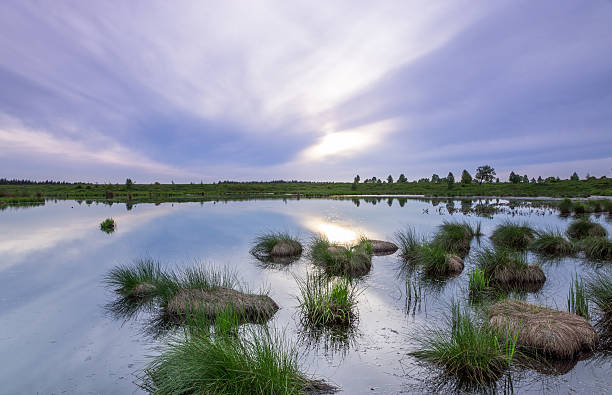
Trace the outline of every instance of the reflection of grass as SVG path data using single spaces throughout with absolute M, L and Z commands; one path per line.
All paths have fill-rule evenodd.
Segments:
M 115 229 L 115 223 L 114 219 L 110 218 L 108 218 L 106 219 L 100 223 L 100 229 L 105 232 L 110 233 L 114 231 Z
M 534 230 L 526 224 L 518 224 L 507 222 L 498 226 L 494 231 L 491 237 L 491 239 L 496 246 L 517 249 L 525 249 L 534 240 L 535 234 Z
M 511 337 L 507 330 L 505 337 L 500 338 L 496 331 L 484 323 L 478 323 L 470 313 L 458 305 L 454 304 L 448 317 L 445 328 L 437 328 L 422 334 L 418 339 L 419 349 L 413 353 L 416 357 L 443 367 L 446 373 L 468 382 L 485 385 L 497 380 L 505 369 L 511 365 L 515 355 L 517 336 Z
M 300 370 L 298 364 L 298 354 L 296 348 L 287 342 L 284 337 L 265 328 L 250 327 L 242 330 L 236 329 L 238 318 L 231 319 L 230 314 L 222 314 L 226 319 L 216 321 L 213 332 L 209 331 L 204 323 L 192 327 L 183 338 L 176 338 L 169 343 L 163 353 L 152 361 L 146 369 L 143 381 L 143 388 L 153 393 L 181 394 L 194 393 L 227 394 L 256 393 L 267 394 L 297 394 L 323 384 L 309 379 Z
M 316 327 L 348 327 L 352 325 L 356 318 L 356 301 L 357 291 L 354 284 L 348 279 L 343 277 L 332 279 L 326 276 L 315 274 L 308 274 L 305 280 L 296 279 L 300 290 L 300 296 L 298 296 L 299 306 L 301 310 L 305 321 L 309 326 Z

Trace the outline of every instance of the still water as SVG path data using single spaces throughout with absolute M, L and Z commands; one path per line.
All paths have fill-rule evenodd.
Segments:
M 484 234 L 489 236 L 496 225 L 508 219 L 524 221 L 539 229 L 566 228 L 570 220 L 549 209 L 521 208 L 492 215 L 488 218 L 456 212 L 450 216 L 445 205 L 423 200 L 361 199 L 341 199 L 268 200 L 186 203 L 138 204 L 128 211 L 125 205 L 84 204 L 73 201 L 49 201 L 43 206 L 0 210 L 0 394 L 59 393 L 141 393 L 137 379 L 150 357 L 158 354 L 163 338 L 154 338 L 143 329 L 148 317 L 142 316 L 126 321 L 115 319 L 105 307 L 115 297 L 102 283 L 103 276 L 115 265 L 129 262 L 138 257 L 153 257 L 172 267 L 189 266 L 199 262 L 234 268 L 241 280 L 252 289 L 265 288 L 281 308 L 269 323 L 299 345 L 303 369 L 314 376 L 326 379 L 348 393 L 417 393 L 440 391 L 432 386 L 437 372 L 408 355 L 415 347 L 414 335 L 425 326 L 439 324 L 451 300 L 466 301 L 470 257 L 480 244 L 489 245 L 488 237 L 474 240 L 463 274 L 431 286 L 424 286 L 419 306 L 407 305 L 405 294 L 406 274 L 401 272 L 398 254 L 373 258 L 372 271 L 360 282 L 364 290 L 359 297 L 359 320 L 355 333 L 343 342 L 311 337 L 303 333 L 297 308 L 295 276 L 303 276 L 315 267 L 304 257 L 288 266 L 263 266 L 248 253 L 253 237 L 265 231 L 288 231 L 307 243 L 314 233 L 324 233 L 331 241 L 348 242 L 362 235 L 375 239 L 392 240 L 394 232 L 412 225 L 419 233 L 430 234 L 445 220 L 481 222 Z M 566 373 L 553 376 L 526 371 L 512 377 L 512 389 L 518 393 L 606 393 L 612 386 L 612 356 L 596 353 Z M 548 280 L 538 293 L 527 295 L 527 301 L 564 310 L 570 282 L 576 272 L 580 276 L 600 269 L 601 265 L 576 257 L 541 263 Z M 118 229 L 112 235 L 99 231 L 99 222 L 113 216 Z M 592 217 L 611 231 L 609 216 Z M 499 383 L 501 392 L 510 383 Z M 539 258 L 529 255 L 532 263 Z

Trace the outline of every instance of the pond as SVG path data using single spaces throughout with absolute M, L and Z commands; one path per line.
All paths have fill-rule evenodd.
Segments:
M 302 368 L 313 376 L 326 379 L 346 393 L 410 393 L 433 392 L 445 387 L 436 378 L 439 372 L 408 354 L 416 348 L 415 335 L 427 325 L 437 325 L 448 310 L 451 300 L 466 301 L 468 277 L 474 251 L 487 244 L 495 226 L 507 220 L 524 221 L 538 229 L 566 229 L 570 220 L 542 204 L 509 206 L 501 199 L 502 209 L 480 217 L 468 209 L 479 202 L 467 204 L 457 201 L 434 201 L 422 199 L 358 197 L 346 199 L 301 199 L 139 204 L 126 211 L 126 204 L 109 205 L 71 201 L 47 201 L 46 205 L 0 210 L 0 393 L 140 393 L 139 378 L 150 357 L 158 355 L 165 336 L 153 336 L 146 329 L 148 318 L 145 313 L 128 320 L 117 319 L 106 308 L 115 295 L 104 286 L 103 278 L 115 265 L 131 263 L 136 258 L 153 257 L 171 268 L 192 266 L 198 262 L 234 268 L 241 280 L 253 289 L 265 288 L 281 308 L 268 324 L 283 331 L 299 348 Z M 295 280 L 316 268 L 305 256 L 290 265 L 264 266 L 248 253 L 253 239 L 264 231 L 288 231 L 307 243 L 316 232 L 326 235 L 331 241 L 349 242 L 363 235 L 373 239 L 392 240 L 395 232 L 410 226 L 420 233 L 431 235 L 444 220 L 480 222 L 485 236 L 474 241 L 461 275 L 439 282 L 423 284 L 420 302 L 406 300 L 406 279 L 417 275 L 403 272 L 399 255 L 374 256 L 371 272 L 359 282 L 363 290 L 358 297 L 359 321 L 353 334 L 343 341 L 304 334 L 296 301 L 298 290 Z M 548 375 L 529 370 L 500 380 L 498 390 L 511 387 L 516 392 L 606 393 L 612 386 L 612 356 L 596 353 L 564 373 Z M 571 278 L 599 271 L 603 263 L 590 262 L 579 256 L 541 262 L 547 279 L 540 291 L 524 295 L 529 302 L 565 310 Z M 100 231 L 99 223 L 108 216 L 116 219 L 116 231 L 109 234 Z M 612 232 L 612 225 L 607 214 L 591 217 Z M 529 254 L 530 261 L 542 261 L 539 257 Z

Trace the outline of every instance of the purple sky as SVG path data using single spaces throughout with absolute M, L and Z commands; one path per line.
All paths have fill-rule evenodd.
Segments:
M 354 1 L 164 1 L 47 1 L 3 0 L 0 6 L 0 177 L 100 181 L 170 182 L 276 179 L 349 180 L 357 173 L 364 177 L 406 174 L 409 179 L 473 169 L 490 163 L 504 180 L 512 169 L 520 174 L 568 177 L 572 173 L 612 176 L 612 1 Z

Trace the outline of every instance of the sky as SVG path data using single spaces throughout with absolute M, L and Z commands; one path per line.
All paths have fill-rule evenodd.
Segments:
M 489 163 L 503 180 L 510 173 L 567 178 L 573 173 L 612 177 L 612 0 L 568 1 L 477 0 L 431 1 L 282 1 L 62 1 L 3 0 L 0 4 L 0 177 L 119 183 L 129 177 L 138 183 L 292 179 L 349 181 L 358 173 L 362 178 L 406 175 L 410 179 L 474 170 Z

